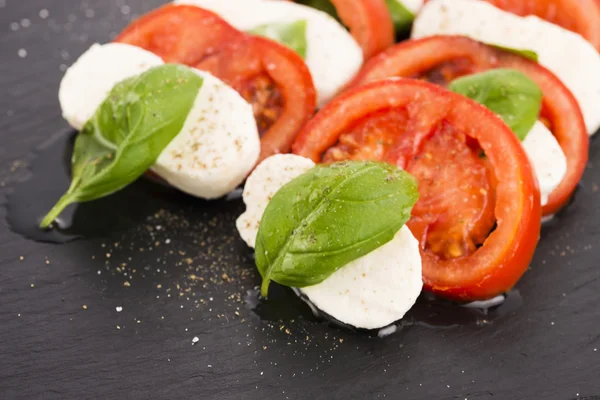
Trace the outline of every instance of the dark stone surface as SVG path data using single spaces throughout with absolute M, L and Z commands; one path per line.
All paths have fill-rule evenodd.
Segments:
M 594 140 L 591 149 L 591 161 L 574 203 L 543 230 L 541 242 L 530 269 L 516 287 L 523 303 L 503 313 L 467 317 L 455 307 L 422 306 L 413 323 L 386 339 L 340 329 L 314 319 L 306 307 L 286 290 L 274 286 L 273 299 L 252 312 L 245 299 L 258 282 L 250 253 L 235 233 L 234 220 L 243 207 L 240 200 L 200 202 L 144 179 L 114 196 L 78 208 L 74 217 L 87 238 L 60 245 L 30 241 L 8 229 L 5 206 L 0 208 L 0 399 L 109 399 L 190 398 L 221 399 L 349 399 L 384 398 L 431 399 L 590 399 L 600 395 L 600 238 L 599 180 L 600 141 Z M 156 0 L 60 0 L 0 0 L 0 201 L 6 205 L 13 190 L 20 206 L 36 209 L 50 207 L 56 193 L 64 189 L 64 144 L 70 131 L 61 116 L 56 94 L 63 69 L 94 42 L 106 42 L 134 16 L 161 3 Z M 37 147 L 54 138 L 37 159 L 33 158 Z M 32 194 L 21 197 L 25 186 Z M 432 319 L 418 317 L 428 313 Z

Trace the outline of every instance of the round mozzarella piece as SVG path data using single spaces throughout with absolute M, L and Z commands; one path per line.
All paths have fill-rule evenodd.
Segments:
M 384 327 L 402 318 L 415 302 L 422 289 L 422 271 L 418 242 L 405 225 L 391 241 L 368 254 L 348 264 L 317 285 L 298 289 L 303 298 L 311 304 L 339 321 L 359 328 L 374 329 Z M 279 188 L 310 169 L 315 165 L 311 160 L 297 155 L 288 154 L 272 156 L 263 161 L 253 172 L 247 180 L 243 195 L 247 210 L 237 219 L 237 227 L 241 236 L 250 247 L 254 247 L 261 218 L 268 203 Z
M 209 73 L 195 70 L 203 79 L 203 83 L 182 129 L 163 151 L 152 169 L 173 186 L 189 194 L 208 199 L 218 198 L 230 192 L 242 183 L 257 161 L 260 151 L 260 141 L 252 108 L 236 91 Z
M 560 183 L 566 174 L 567 168 L 567 162 L 566 157 L 555 137 L 542 122 L 537 121 L 526 137 L 522 144 L 531 162 L 539 183 L 541 196 L 541 202 L 542 206 L 547 204 L 548 197 Z
M 289 23 L 303 20 L 307 21 L 306 39 L 307 43 L 307 48 L 305 61 L 311 73 L 318 97 L 318 105 L 322 106 L 328 102 L 351 80 L 361 67 L 363 62 L 362 50 L 347 30 L 333 18 L 325 13 L 306 6 L 284 1 L 252 0 L 176 0 L 176 4 L 191 4 L 215 12 L 236 28 L 243 31 L 248 31 L 262 25 L 273 23 Z
M 243 199 L 247 209 L 236 221 L 236 225 L 241 237 L 250 247 L 254 248 L 260 222 L 265 209 L 269 201 L 281 187 L 292 180 L 315 166 L 314 162 L 307 158 L 291 154 L 278 154 L 270 157 L 261 162 L 247 179 L 243 193 Z
M 463 35 L 482 42 L 516 49 L 531 50 L 537 53 L 540 64 L 552 71 L 571 91 L 578 101 L 582 111 L 589 134 L 594 134 L 600 126 L 600 55 L 592 45 L 579 35 L 533 16 L 521 17 L 501 10 L 485 2 L 474 0 L 436 0 L 425 3 L 413 25 L 412 37 L 417 38 L 441 34 L 450 35 Z
M 322 282 L 316 285 L 299 289 L 313 305 L 341 322 L 363 329 L 376 329 L 384 327 L 402 318 L 415 303 L 422 289 L 422 270 L 419 243 L 405 225 L 392 240 L 370 253 L 349 263 Z
M 59 99 L 63 117 L 74 129 L 81 130 L 86 122 L 92 117 L 96 110 L 105 99 L 112 88 L 119 82 L 127 78 L 140 74 L 152 67 L 163 64 L 162 59 L 153 53 L 131 45 L 118 43 L 110 43 L 104 45 L 94 44 L 67 70 L 61 82 L 59 90 Z

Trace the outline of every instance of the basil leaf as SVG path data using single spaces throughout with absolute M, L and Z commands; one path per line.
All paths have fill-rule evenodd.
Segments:
M 330 0 L 300 0 L 295 2 L 301 4 L 302 4 L 326 13 L 331 16 L 339 22 L 341 21 L 337 12 L 336 8 Z
M 263 279 L 261 293 L 266 297 L 271 279 L 286 286 L 303 287 L 319 283 L 350 262 L 365 255 L 391 240 L 410 217 L 411 210 L 418 197 L 416 180 L 409 174 L 391 165 L 376 162 L 352 161 L 328 165 L 318 165 L 281 188 L 270 201 L 263 215 L 257 236 L 256 249 L 256 265 Z
M 248 33 L 268 38 L 283 44 L 295 51 L 303 58 L 306 58 L 307 40 L 306 38 L 307 20 L 299 20 L 291 23 L 274 23 L 262 25 L 253 29 Z
M 388 8 L 392 17 L 396 33 L 403 32 L 407 31 L 411 26 L 415 16 L 412 12 L 408 10 L 400 0 L 385 0 Z
M 523 49 L 516 49 L 508 47 L 497 45 L 490 45 L 490 46 L 495 48 L 501 50 L 518 55 L 538 63 L 538 55 L 535 51 L 531 50 Z
M 164 65 L 151 69 L 136 77 L 130 78 L 117 84 L 84 127 L 76 139 L 72 158 L 72 181 L 68 190 L 41 222 L 40 226 L 45 229 L 57 218 L 65 207 L 74 202 L 84 202 L 100 198 L 116 192 L 135 180 L 154 164 L 159 155 L 170 142 L 181 130 L 202 85 L 203 79 L 189 68 L 176 65 Z
M 519 71 L 508 69 L 494 69 L 482 73 L 470 75 L 454 80 L 449 84 L 449 89 L 472 99 L 482 104 L 495 113 L 509 126 L 522 142 L 537 120 L 541 109 L 542 93 L 537 84 Z

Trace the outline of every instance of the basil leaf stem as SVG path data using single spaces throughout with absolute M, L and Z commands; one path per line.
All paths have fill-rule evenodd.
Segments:
M 70 203 L 91 201 L 111 194 L 121 189 L 134 181 L 153 165 L 162 151 L 181 130 L 202 85 L 203 79 L 191 69 L 183 66 L 167 64 L 152 68 L 138 76 L 124 80 L 116 85 L 92 117 L 85 125 L 76 139 L 72 159 L 72 181 L 68 190 L 42 220 L 40 227 L 47 228 Z

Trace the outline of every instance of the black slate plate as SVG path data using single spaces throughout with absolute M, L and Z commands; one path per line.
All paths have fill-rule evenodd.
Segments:
M 598 240 L 600 236 L 599 182 L 600 142 L 596 140 L 591 145 L 590 164 L 574 202 L 542 231 L 542 239 L 531 267 L 505 305 L 486 314 L 437 303 L 421 302 L 400 331 L 382 340 L 365 332 L 352 332 L 315 319 L 304 305 L 283 288 L 274 287 L 274 299 L 257 307 L 252 290 L 258 281 L 250 254 L 235 232 L 234 219 L 243 208 L 239 199 L 209 203 L 196 200 L 144 180 L 114 196 L 80 207 L 74 217 L 77 225 L 85 228 L 88 239 L 57 245 L 32 241 L 12 232 L 5 221 L 6 207 L 0 208 L 0 364 L 0 399 L 174 398 L 239 399 L 269 398 L 292 399 L 404 398 L 409 399 L 600 399 L 600 280 Z M 106 42 L 134 16 L 159 5 L 160 0 L 62 0 L 0 0 L 0 200 L 5 205 L 12 192 L 24 210 L 40 208 L 40 201 L 64 189 L 64 159 L 70 131 L 61 118 L 56 93 L 64 68 L 94 42 Z M 34 150 L 45 142 L 47 146 L 36 159 Z M 33 192 L 22 197 L 24 186 Z

